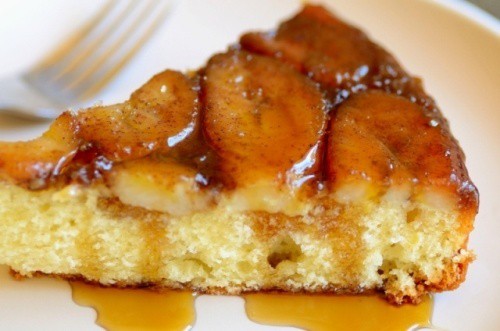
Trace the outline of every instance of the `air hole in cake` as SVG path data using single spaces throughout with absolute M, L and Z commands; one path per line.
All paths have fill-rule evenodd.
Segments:
M 192 265 L 201 267 L 207 274 L 211 273 L 212 269 L 210 266 L 201 260 L 197 258 L 187 258 L 183 260 Z
M 281 262 L 287 261 L 296 262 L 298 258 L 302 255 L 302 251 L 299 245 L 296 244 L 293 239 L 289 236 L 285 236 L 280 240 L 278 242 L 273 248 L 267 259 L 269 264 L 272 268 L 276 268 Z
M 420 210 L 418 209 L 412 209 L 408 211 L 407 214 L 406 219 L 407 217 L 407 222 L 410 223 L 414 221 L 418 218 L 420 214 Z
M 396 264 L 394 261 L 388 260 L 384 260 L 382 264 L 378 269 L 377 272 L 379 276 L 380 274 L 381 279 L 385 280 L 386 279 L 390 277 L 390 271 L 395 268 L 396 268 Z

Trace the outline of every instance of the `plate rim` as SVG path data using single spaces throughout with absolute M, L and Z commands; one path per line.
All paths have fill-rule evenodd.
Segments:
M 476 26 L 481 30 L 481 33 L 487 34 L 496 38 L 495 40 L 500 41 L 500 20 L 496 18 L 492 15 L 465 0 L 417 0 L 421 3 L 427 4 L 438 10 L 440 9 L 455 14 L 463 20 L 462 24 L 467 22 Z M 328 1 L 323 1 L 321 2 L 325 3 Z
M 445 9 L 453 11 L 459 14 L 465 18 L 469 19 L 490 33 L 493 33 L 496 37 L 500 37 L 500 19 L 494 16 L 488 12 L 481 8 L 465 0 L 420 0 L 426 2 L 431 2 Z

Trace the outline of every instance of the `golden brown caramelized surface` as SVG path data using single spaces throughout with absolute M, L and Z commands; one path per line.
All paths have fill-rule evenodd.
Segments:
M 438 189 L 445 193 L 445 203 L 470 208 L 471 213 L 477 210 L 477 192 L 467 175 L 463 154 L 433 100 L 424 93 L 419 80 L 406 73 L 391 55 L 370 41 L 364 33 L 334 17 L 322 7 L 308 5 L 298 14 L 271 33 L 250 33 L 243 36 L 240 44 L 227 52 L 213 56 L 206 66 L 190 77 L 174 71 L 166 71 L 156 76 L 132 95 L 129 101 L 118 105 L 96 107 L 76 113 L 64 113 L 41 138 L 30 142 L 0 143 L 0 170 L 3 177 L 33 189 L 43 188 L 52 183 L 79 181 L 86 183 L 103 178 L 107 184 L 122 180 L 126 183 L 132 169 L 139 173 L 141 168 L 163 176 L 142 177 L 141 181 L 162 186 L 175 185 L 175 180 L 188 178 L 193 192 L 208 188 L 224 188 L 228 190 L 262 181 L 277 183 L 292 190 L 306 182 L 315 184 L 309 186 L 321 191 L 326 188 L 342 201 L 360 194 L 392 196 L 395 191 L 399 199 L 407 199 L 411 196 L 428 201 L 435 199 L 428 189 Z M 199 206 L 207 206 L 204 199 Z M 341 197 L 338 192 L 349 192 Z
M 184 75 L 178 72 L 167 70 L 155 76 L 145 85 L 133 93 L 129 101 L 124 103 L 111 106 L 95 107 L 80 113 L 76 117 L 79 128 L 78 135 L 80 139 L 98 150 L 98 154 L 111 161 L 122 161 L 139 158 L 147 155 L 156 150 L 167 151 L 192 133 L 198 113 L 198 95 L 194 83 Z
M 254 52 L 273 56 L 292 65 L 306 75 L 319 83 L 331 93 L 332 102 L 337 104 L 348 98 L 351 94 L 370 89 L 381 89 L 394 94 L 403 95 L 432 111 L 435 107 L 433 100 L 423 92 L 419 80 L 414 78 L 407 74 L 390 54 L 371 41 L 363 32 L 347 24 L 334 16 L 321 6 L 307 5 L 301 12 L 291 19 L 281 24 L 277 30 L 267 33 L 250 33 L 243 35 L 240 42 L 243 48 Z
M 109 106 L 98 106 L 76 113 L 66 112 L 58 118 L 41 138 L 27 142 L 3 143 L 0 152 L 0 165 L 4 173 L 18 182 L 32 188 L 43 188 L 52 182 L 74 180 L 89 182 L 112 169 L 113 164 L 144 157 L 154 152 L 166 154 L 174 147 L 194 134 L 198 119 L 198 92 L 197 82 L 178 72 L 167 70 L 155 76 L 133 94 L 129 100 L 123 103 Z
M 401 190 L 403 202 L 412 194 L 424 194 L 426 188 L 451 190 L 451 199 L 460 199 L 460 193 L 466 199 L 475 199 L 469 194 L 474 191 L 464 167 L 462 154 L 455 140 L 451 138 L 447 130 L 423 113 L 419 106 L 402 97 L 381 91 L 373 90 L 353 95 L 337 109 L 336 116 L 332 123 L 331 132 L 328 142 L 328 154 L 327 170 L 329 182 L 335 187 L 351 182 L 367 181 L 378 185 L 371 185 L 371 194 L 379 194 L 382 186 Z M 453 201 L 454 206 L 459 201 Z
M 0 178 L 7 176 L 9 177 L 5 179 L 12 179 L 19 183 L 27 183 L 32 188 L 36 189 L 44 186 L 44 180 L 49 177 L 59 176 L 77 152 L 80 144 L 77 136 L 78 126 L 73 116 L 69 113 L 63 113 L 51 126 L 48 131 L 38 138 L 34 140 L 26 142 L 4 142 L 0 143 Z
M 289 67 L 273 59 L 241 51 L 232 51 L 212 57 L 205 70 L 204 90 L 205 100 L 205 112 L 203 126 L 210 145 L 214 147 L 221 159 L 221 170 L 232 178 L 235 183 L 244 184 L 249 181 L 281 179 L 281 181 L 303 181 L 314 178 L 318 174 L 321 154 L 319 146 L 326 127 L 326 112 L 322 94 L 316 85 Z M 308 163 L 300 169 L 300 163 Z

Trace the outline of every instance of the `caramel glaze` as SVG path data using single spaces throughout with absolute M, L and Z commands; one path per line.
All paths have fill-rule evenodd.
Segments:
M 97 313 L 96 323 L 107 330 L 115 331 L 138 330 L 158 331 L 171 330 L 190 330 L 195 320 L 195 309 L 194 304 L 195 296 L 190 292 L 177 291 L 159 292 L 143 289 L 106 288 L 74 281 L 71 284 L 74 301 L 81 306 L 89 306 L 95 309 Z
M 245 295 L 247 317 L 255 322 L 268 325 L 291 326 L 302 328 L 306 330 L 323 331 L 335 330 L 340 331 L 357 330 L 361 331 L 380 330 L 392 331 L 409 330 L 417 330 L 421 328 L 430 327 L 430 322 L 432 310 L 432 298 L 426 296 L 419 305 L 409 305 L 398 307 L 390 305 L 377 296 L 346 296 L 275 294 L 277 293 L 258 293 Z
M 289 67 L 272 59 L 236 50 L 211 57 L 204 72 L 203 88 L 205 99 L 205 110 L 203 120 L 203 129 L 210 146 L 214 147 L 221 159 L 219 170 L 230 177 L 236 186 L 241 186 L 261 180 L 271 180 L 276 179 L 282 182 L 288 181 L 291 186 L 299 186 L 315 178 L 320 171 L 321 150 L 318 146 L 322 139 L 326 128 L 327 116 L 323 96 L 317 85 Z M 311 162 L 301 168 L 300 163 Z
M 321 331 L 336 330 L 379 330 L 383 324 L 385 331 L 412 330 L 430 326 L 433 302 L 427 295 L 419 305 L 407 305 L 400 307 L 390 305 L 379 296 L 342 296 L 266 293 L 244 294 L 246 314 L 250 320 L 261 324 L 283 326 L 291 326 L 307 330 Z M 71 285 L 73 294 L 73 299 L 77 304 L 94 308 L 97 312 L 97 324 L 108 330 L 190 330 L 195 320 L 195 296 L 189 292 L 171 291 L 160 293 L 145 289 L 137 289 L 106 288 L 73 281 Z
M 307 5 L 296 16 L 281 24 L 277 30 L 266 33 L 249 33 L 242 36 L 240 42 L 242 48 L 255 53 L 267 55 L 288 63 L 308 77 L 320 84 L 334 106 L 331 117 L 325 160 L 326 182 L 334 187 L 338 178 L 346 179 L 356 177 L 366 179 L 379 184 L 390 184 L 403 180 L 410 182 L 443 187 L 460 197 L 459 205 L 473 214 L 477 213 L 478 199 L 477 189 L 470 180 L 464 163 L 465 157 L 455 138 L 451 134 L 446 120 L 442 115 L 433 99 L 423 91 L 420 79 L 410 76 L 387 51 L 370 41 L 364 33 L 333 16 L 322 6 Z
M 438 112 L 435 103 L 423 90 L 419 80 L 408 75 L 390 54 L 369 40 L 366 34 L 350 25 L 331 15 L 327 10 L 320 6 L 306 5 L 303 10 L 290 20 L 281 24 L 277 30 L 267 33 L 248 33 L 242 36 L 240 41 L 243 48 L 253 52 L 272 56 L 290 64 L 307 76 L 320 83 L 328 92 L 336 106 L 353 94 L 372 89 L 379 89 L 392 94 L 402 95 L 431 112 Z M 436 119 L 443 121 L 439 113 Z
M 334 190 L 342 180 L 362 179 L 382 187 L 403 183 L 440 187 L 452 193 L 461 207 L 472 215 L 477 212 L 478 194 L 467 173 L 462 152 L 432 98 L 426 95 L 419 80 L 407 74 L 390 54 L 370 41 L 364 33 L 334 17 L 322 7 L 307 5 L 302 11 L 271 33 L 250 33 L 243 36 L 240 44 L 225 53 L 213 56 L 206 67 L 189 76 L 173 71 L 161 72 L 133 94 L 127 102 L 118 105 L 93 107 L 84 112 L 62 114 L 43 136 L 31 142 L 0 143 L 0 177 L 32 189 L 41 189 L 74 181 L 89 184 L 96 181 L 105 181 L 114 166 L 139 158 L 148 158 L 155 162 L 174 160 L 197 172 L 196 179 L 199 186 L 228 190 L 262 178 L 315 192 L 324 188 Z

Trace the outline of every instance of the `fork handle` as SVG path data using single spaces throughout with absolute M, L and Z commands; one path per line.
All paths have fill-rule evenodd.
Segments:
M 62 106 L 52 101 L 39 92 L 24 79 L 22 75 L 15 75 L 0 80 L 0 112 L 7 113 L 19 117 L 34 119 L 52 119 L 58 116 L 61 112 Z

